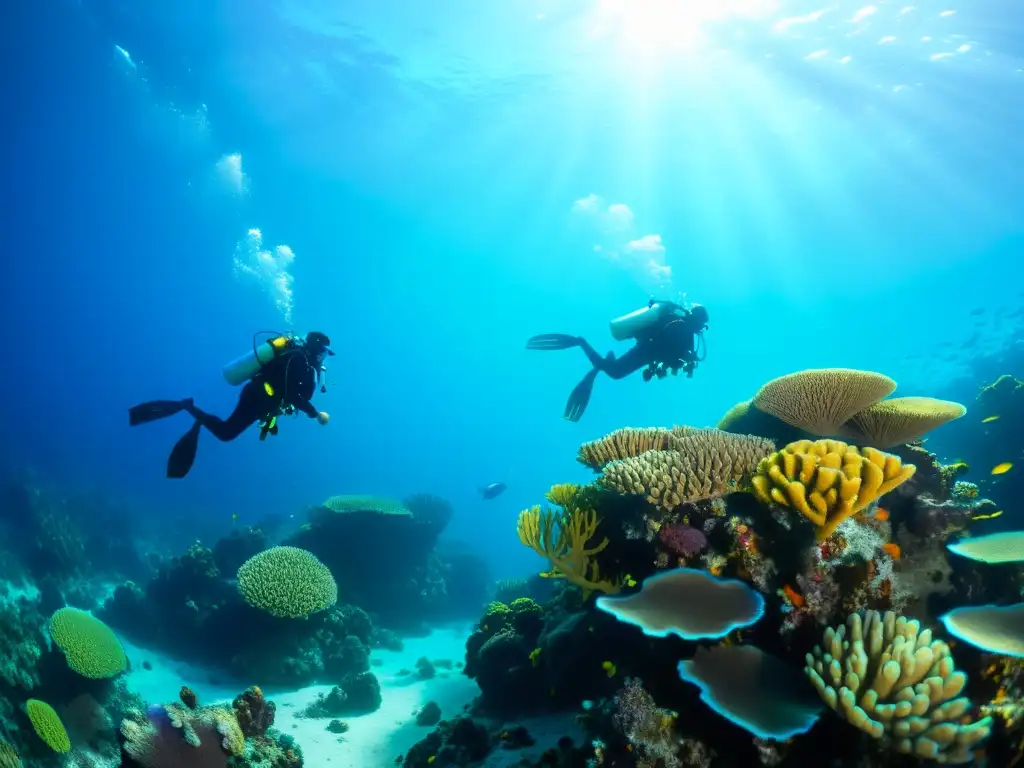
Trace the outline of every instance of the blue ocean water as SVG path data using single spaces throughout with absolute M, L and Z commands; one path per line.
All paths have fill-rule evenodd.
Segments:
M 1004 372 L 1024 376 L 1021 90 L 1024 85 L 1021 10 L 1007 0 L 891 2 L 732 0 L 709 7 L 680 0 L 573 0 L 392 2 L 303 0 L 185 0 L 153 6 L 113 0 L 10 0 L 3 25 L 2 164 L 7 191 L 0 224 L 6 290 L 0 308 L 8 341 L 0 394 L 6 405 L 0 469 L 31 467 L 56 484 L 91 488 L 131 505 L 142 529 L 152 520 L 204 541 L 268 515 L 298 515 L 333 494 L 440 495 L 456 508 L 444 538 L 467 544 L 490 563 L 493 577 L 526 576 L 544 564 L 514 536 L 516 515 L 557 482 L 586 482 L 594 475 L 575 461 L 578 445 L 626 425 L 710 424 L 772 377 L 804 368 L 840 366 L 881 371 L 899 381 L 899 392 L 972 402 L 980 386 Z M 315 404 L 331 423 L 284 419 L 278 436 L 260 442 L 254 429 L 226 445 L 203 433 L 195 468 L 183 481 L 164 478 L 167 454 L 191 421 L 184 415 L 129 430 L 126 409 L 148 399 L 195 397 L 196 405 L 226 416 L 238 396 L 220 372 L 261 330 L 328 333 L 336 353 Z M 655 298 L 700 303 L 708 308 L 707 355 L 692 378 L 598 380 L 590 407 L 578 424 L 561 419 L 566 396 L 589 366 L 582 353 L 527 351 L 528 337 L 551 332 L 582 334 L 602 352 L 629 348 L 609 337 L 608 322 Z M 953 424 L 927 444 L 947 459 L 969 452 Z M 478 489 L 494 481 L 508 484 L 504 495 L 485 501 Z

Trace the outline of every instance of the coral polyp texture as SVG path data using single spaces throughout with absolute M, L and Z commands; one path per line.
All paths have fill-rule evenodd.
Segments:
M 577 457 L 577 461 L 599 472 L 608 463 L 638 456 L 651 450 L 666 450 L 674 438 L 683 437 L 696 430 L 685 426 L 678 426 L 670 429 L 661 427 L 643 428 L 626 427 L 618 429 L 604 437 L 584 444 L 580 447 Z
M 699 647 L 692 658 L 679 663 L 678 669 L 681 679 L 700 687 L 702 700 L 714 711 L 760 738 L 782 741 L 811 730 L 824 708 L 820 699 L 799 668 L 749 645 L 719 645 L 708 649 Z
M 1024 561 L 1024 531 L 1009 531 L 974 537 L 960 539 L 947 545 L 948 550 L 956 555 L 987 564 L 998 564 Z
M 0 741 L 0 768 L 23 768 L 23 764 L 16 750 L 5 742 Z
M 29 699 L 26 704 L 26 712 L 35 732 L 46 745 L 56 753 L 68 753 L 71 748 L 70 739 L 64 725 L 55 710 L 48 703 L 35 699 Z
M 716 498 L 743 489 L 749 482 L 761 460 L 775 449 L 774 443 L 764 438 L 728 433 L 713 429 L 699 429 L 670 440 L 668 449 L 649 451 L 638 456 L 608 463 L 598 484 L 623 494 L 641 496 L 657 507 L 669 512 L 681 504 Z
M 1024 658 L 1024 602 L 1011 605 L 1003 606 L 988 605 L 959 607 L 941 617 L 941 621 L 949 634 L 964 642 L 990 653 L 1017 658 Z
M 756 496 L 764 503 L 774 503 L 796 509 L 816 526 L 819 540 L 827 539 L 846 519 L 863 510 L 876 500 L 910 478 L 916 470 L 915 465 L 903 463 L 899 457 L 870 448 L 861 450 L 837 440 L 803 440 L 791 444 L 761 461 L 751 482 Z
M 812 435 L 822 437 L 833 437 L 841 434 L 842 426 L 858 413 L 887 397 L 896 389 L 896 382 L 883 374 L 847 368 L 829 368 L 804 370 L 776 378 L 763 385 L 751 402 L 754 407 Z
M 806 656 L 806 673 L 824 702 L 852 725 L 899 752 L 942 763 L 960 764 L 973 762 L 973 749 L 991 733 L 992 718 L 970 721 L 971 700 L 961 696 L 967 682 L 967 674 L 956 670 L 947 643 L 933 639 L 930 629 L 921 630 L 919 622 L 896 616 L 893 612 L 868 611 L 849 615 L 845 626 L 825 629 L 821 644 Z
M 404 504 L 397 500 L 384 497 L 379 497 L 368 495 L 336 495 L 325 500 L 320 506 L 325 510 L 340 514 L 364 512 L 411 517 L 412 513 Z
M 883 400 L 859 412 L 844 425 L 842 434 L 856 440 L 860 444 L 884 449 L 916 441 L 925 434 L 949 422 L 966 415 L 967 407 L 955 402 L 926 397 L 900 397 Z
M 88 613 L 72 607 L 65 607 L 55 612 L 50 618 L 49 627 L 51 638 L 65 656 L 69 667 L 82 676 L 94 679 L 114 678 L 127 668 L 127 658 L 122 644 L 108 626 Z
M 338 594 L 337 586 L 329 569 L 308 551 L 291 546 L 278 546 L 254 555 L 240 567 L 237 575 L 239 592 L 249 604 L 275 616 L 285 618 L 300 618 L 328 609 L 336 603 Z
M 624 597 L 602 597 L 597 600 L 597 608 L 610 614 L 620 621 L 639 627 L 645 634 L 656 637 L 675 635 L 687 640 L 720 639 L 733 631 L 755 624 L 764 615 L 764 600 L 760 593 L 738 580 L 717 578 L 700 569 L 679 568 L 646 578 L 639 592 Z

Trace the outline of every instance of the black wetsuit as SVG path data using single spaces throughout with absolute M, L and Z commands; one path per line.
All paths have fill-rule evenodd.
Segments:
M 318 412 L 311 402 L 317 383 L 317 370 L 302 350 L 297 348 L 282 355 L 267 364 L 243 387 L 234 411 L 226 419 L 207 413 L 192 405 L 185 408 L 197 421 L 219 440 L 224 441 L 234 440 L 253 424 L 276 415 L 291 406 L 301 411 L 311 418 L 317 418 Z
M 638 339 L 634 347 L 617 359 L 611 351 L 604 358 L 584 339 L 580 336 L 579 345 L 595 368 L 613 379 L 622 379 L 643 368 L 659 366 L 664 370 L 675 370 L 684 369 L 691 373 L 696 361 L 695 337 L 702 329 L 687 316 L 673 314 L 658 324 L 648 333 Z

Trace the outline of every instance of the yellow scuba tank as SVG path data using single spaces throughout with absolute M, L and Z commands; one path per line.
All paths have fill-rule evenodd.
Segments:
M 621 341 L 637 338 L 641 333 L 663 318 L 666 312 L 670 312 L 672 308 L 671 304 L 663 302 L 654 302 L 640 309 L 610 321 L 610 332 L 614 339 Z
M 291 339 L 287 336 L 281 335 L 258 344 L 254 344 L 252 349 L 248 352 L 224 366 L 223 371 L 224 378 L 229 384 L 236 386 L 245 383 L 264 366 L 285 352 L 290 348 Z

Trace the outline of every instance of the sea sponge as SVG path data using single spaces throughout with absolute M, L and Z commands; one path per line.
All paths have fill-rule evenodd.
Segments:
M 913 464 L 903 464 L 899 457 L 870 448 L 859 449 L 837 440 L 805 440 L 792 443 L 761 461 L 751 482 L 755 496 L 764 503 L 775 503 L 796 509 L 818 527 L 817 534 L 819 541 L 828 538 L 841 523 L 911 477 L 917 469 Z
M 854 726 L 902 753 L 950 764 L 967 763 L 973 760 L 972 749 L 990 734 L 993 719 L 987 717 L 972 723 L 964 721 L 972 705 L 969 698 L 960 696 L 967 682 L 966 674 L 955 669 L 948 645 L 940 640 L 933 640 L 931 630 L 921 630 L 919 622 L 911 621 L 892 612 L 867 611 L 863 616 L 855 613 L 849 616 L 845 626 L 825 629 L 822 644 L 806 656 L 806 673 L 826 704 Z
M 600 439 L 583 444 L 579 449 L 577 461 L 598 472 L 610 462 L 635 457 L 652 450 L 666 450 L 672 439 L 682 437 L 693 432 L 693 427 L 679 426 L 670 429 L 660 427 L 646 428 L 638 428 L 628 427 L 619 429 Z
M 56 611 L 50 618 L 49 629 L 52 639 L 65 656 L 69 667 L 82 676 L 93 679 L 115 678 L 127 668 L 127 658 L 123 646 L 111 629 L 103 622 L 84 611 L 71 607 L 66 607 Z
M 332 512 L 341 514 L 355 512 L 374 512 L 380 514 L 412 517 L 412 512 L 397 500 L 369 495 L 337 495 L 329 498 L 322 503 L 322 507 Z
M 336 583 L 329 569 L 308 551 L 294 547 L 278 546 L 254 555 L 240 567 L 237 575 L 239 591 L 246 602 L 275 616 L 286 618 L 301 618 L 328 608 L 336 604 L 338 592 Z
M 857 413 L 843 427 L 842 434 L 857 440 L 861 444 L 884 449 L 912 442 L 949 421 L 962 417 L 967 411 L 966 407 L 958 403 L 926 397 L 902 397 L 883 400 Z
M 521 512 L 517 522 L 517 533 L 522 544 L 531 548 L 550 561 L 551 570 L 541 576 L 552 578 L 564 578 L 583 590 L 586 597 L 594 590 L 610 594 L 616 593 L 621 589 L 618 583 L 601 578 L 598 564 L 594 558 L 610 544 L 607 537 L 594 547 L 587 546 L 596 531 L 598 524 L 596 512 L 573 507 L 564 511 L 542 508 L 538 505 Z
M 13 747 L 4 741 L 0 741 L 0 768 L 23 768 L 23 764 L 19 756 Z
M 743 490 L 756 470 L 760 461 L 776 448 L 773 442 L 763 438 L 728 433 L 713 429 L 694 429 L 684 436 L 671 438 L 668 449 L 651 451 L 606 465 L 598 484 L 623 494 L 645 496 L 650 503 L 668 512 L 683 503 L 717 498 L 732 492 Z
M 39 737 L 54 751 L 58 753 L 68 753 L 71 748 L 70 740 L 66 730 L 55 710 L 48 704 L 36 699 L 29 699 L 26 704 L 26 711 L 33 728 Z
M 853 369 L 830 368 L 804 370 L 774 379 L 762 386 L 751 402 L 753 406 L 815 436 L 828 437 L 839 435 L 843 425 L 855 415 L 890 395 L 896 389 L 896 382 L 881 374 Z

